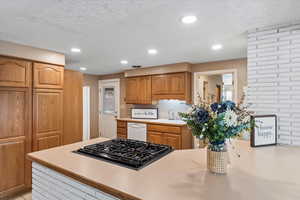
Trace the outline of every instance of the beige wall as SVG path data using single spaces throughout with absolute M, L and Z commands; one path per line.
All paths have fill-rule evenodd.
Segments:
M 99 136 L 99 112 L 99 95 L 98 84 L 99 76 L 97 75 L 92 75 L 84 74 L 83 79 L 83 85 L 86 86 L 90 86 L 90 132 L 91 138 L 95 138 Z
M 11 42 L 1 41 L 0 39 L 0 55 L 8 56 L 12 57 L 19 58 L 36 61 L 54 64 L 59 65 L 65 65 L 65 58 L 64 54 L 59 53 L 47 50 L 17 44 Z
M 232 69 L 236 69 L 237 71 L 238 85 L 237 83 L 238 96 L 238 100 L 240 100 L 243 94 L 243 89 L 246 85 L 247 87 L 247 59 L 245 58 L 241 58 L 243 59 L 238 59 L 221 61 L 204 63 L 194 64 L 192 66 L 192 72 L 203 72 L 221 70 Z

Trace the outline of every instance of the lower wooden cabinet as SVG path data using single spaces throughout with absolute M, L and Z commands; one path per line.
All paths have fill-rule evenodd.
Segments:
M 163 138 L 164 134 L 160 132 L 158 132 L 148 131 L 147 134 L 147 141 L 150 142 L 158 144 L 164 144 L 164 136 Z
M 158 144 L 163 144 L 171 146 L 175 149 L 182 149 L 181 142 L 181 136 L 179 135 L 167 133 L 158 132 L 148 131 L 147 135 L 147 139 L 149 143 L 150 142 Z
M 127 139 L 127 122 L 125 121 L 121 121 L 117 120 L 117 138 L 126 139 Z
M 189 129 L 185 126 L 177 125 L 179 126 L 173 125 L 166 125 L 161 123 L 157 123 L 155 124 L 150 122 L 144 121 L 142 122 L 147 124 L 147 142 L 151 142 L 152 143 L 169 145 L 173 147 L 175 149 L 191 149 L 192 147 L 192 135 Z M 130 121 L 122 120 L 117 120 L 117 138 L 127 138 L 127 123 Z
M 171 146 L 176 149 L 180 149 L 182 148 L 181 143 L 181 136 L 179 135 L 174 134 L 164 133 L 164 144 Z
M 163 144 L 171 146 L 175 149 L 188 149 L 192 148 L 192 137 L 191 133 L 186 126 L 182 126 L 155 124 L 148 124 L 147 127 L 147 141 L 150 142 L 159 144 Z
M 5 139 L 0 139 L 0 175 L 1 179 L 0 184 L 0 199 L 5 196 L 13 192 L 16 192 L 25 188 L 26 163 L 29 164 L 25 160 L 26 149 L 25 138 L 23 135 L 22 137 Z

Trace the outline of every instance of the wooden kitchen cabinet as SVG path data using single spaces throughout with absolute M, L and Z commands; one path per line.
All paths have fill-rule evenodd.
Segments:
M 61 145 L 62 136 L 63 128 L 63 90 L 43 89 L 35 89 L 33 95 L 33 147 L 34 151 L 36 151 L 53 147 Z
M 151 76 L 143 76 L 139 77 L 131 77 L 126 79 L 126 96 L 125 100 L 127 104 L 150 104 L 152 103 L 151 88 Z
M 22 60 L 9 58 L 5 57 L 0 57 L 0 86 L 11 87 L 29 87 L 31 79 L 31 72 L 32 64 L 31 62 Z
M 70 70 L 64 70 L 64 80 L 63 103 L 63 117 L 64 115 L 63 123 L 63 129 L 62 144 L 64 145 L 82 141 L 83 131 L 83 88 L 82 90 L 83 84 L 83 75 L 81 72 Z
M 138 103 L 141 104 L 150 104 L 152 103 L 151 86 L 151 76 L 143 76 L 139 78 L 138 93 Z
M 191 103 L 191 76 L 190 72 L 182 72 L 178 73 L 165 74 L 157 75 L 153 75 L 152 78 L 152 100 L 174 99 L 187 101 L 185 102 L 190 103 Z
M 139 82 L 139 78 L 138 77 L 134 77 L 132 78 L 127 78 L 126 81 L 126 96 L 125 100 L 127 104 L 134 104 L 138 102 L 138 92 L 137 87 Z
M 55 89 L 63 89 L 64 77 L 64 68 L 60 66 L 53 65 L 40 63 L 34 63 L 33 72 L 34 70 L 33 77 L 33 87 L 36 88 Z
M 152 143 L 159 144 L 164 144 L 164 134 L 160 132 L 148 131 L 147 134 L 147 141 Z
M 164 144 L 171 146 L 175 149 L 181 149 L 181 136 L 179 135 L 167 133 L 164 133 Z
M 25 158 L 26 150 L 25 137 L 24 136 L 17 138 L 1 139 L 0 142 L 0 175 L 1 179 L 0 184 L 0 197 L 1 199 L 1 194 L 3 191 L 16 190 L 23 189 L 25 186 Z
M 175 149 L 182 149 L 181 142 L 181 135 L 176 135 L 176 134 L 160 132 L 148 131 L 147 134 L 147 141 L 152 143 L 159 144 L 163 144 L 171 146 Z
M 3 197 L 15 192 L 22 190 L 30 186 L 30 179 L 31 175 L 30 166 L 30 162 L 25 159 L 27 153 L 31 152 L 31 90 L 27 88 L 14 88 L 0 87 L 0 180 L 0 199 Z
M 160 123 L 159 122 L 155 123 L 147 121 L 147 120 L 143 121 L 139 120 L 138 123 L 143 123 L 147 124 L 147 142 L 151 142 L 152 143 L 169 145 L 173 147 L 175 149 L 191 149 L 192 147 L 192 135 L 190 131 L 187 127 L 186 125 L 175 125 Z M 134 120 L 118 119 L 117 122 L 117 138 L 127 138 L 127 123 L 130 122 L 135 122 Z
M 175 149 L 187 149 L 192 148 L 192 137 L 191 133 L 186 126 L 167 125 L 161 124 L 153 124 L 149 123 L 147 126 L 147 141 L 150 142 L 159 144 L 163 144 L 171 146 Z
M 127 122 L 125 121 L 121 121 L 117 120 L 117 138 L 126 139 L 127 139 Z
M 50 64 L 38 63 L 32 61 L 0 56 L 0 181 L 0 199 L 15 193 L 31 187 L 31 162 L 26 159 L 26 154 L 36 150 L 41 150 L 61 145 L 63 129 L 63 87 L 64 67 Z

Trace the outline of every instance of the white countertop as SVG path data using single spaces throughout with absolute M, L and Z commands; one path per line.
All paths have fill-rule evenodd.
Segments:
M 160 119 L 139 119 L 123 118 L 119 118 L 116 120 L 119 120 L 131 122 L 152 123 L 170 124 L 177 125 L 186 125 L 186 122 L 185 122 L 181 120 L 176 120 Z

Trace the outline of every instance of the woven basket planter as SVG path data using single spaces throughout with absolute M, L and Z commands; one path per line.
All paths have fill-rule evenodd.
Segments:
M 216 152 L 218 151 L 211 151 L 208 147 L 207 150 L 207 167 L 210 172 L 218 174 L 225 174 L 227 173 L 228 161 L 228 152 L 226 151 Z

